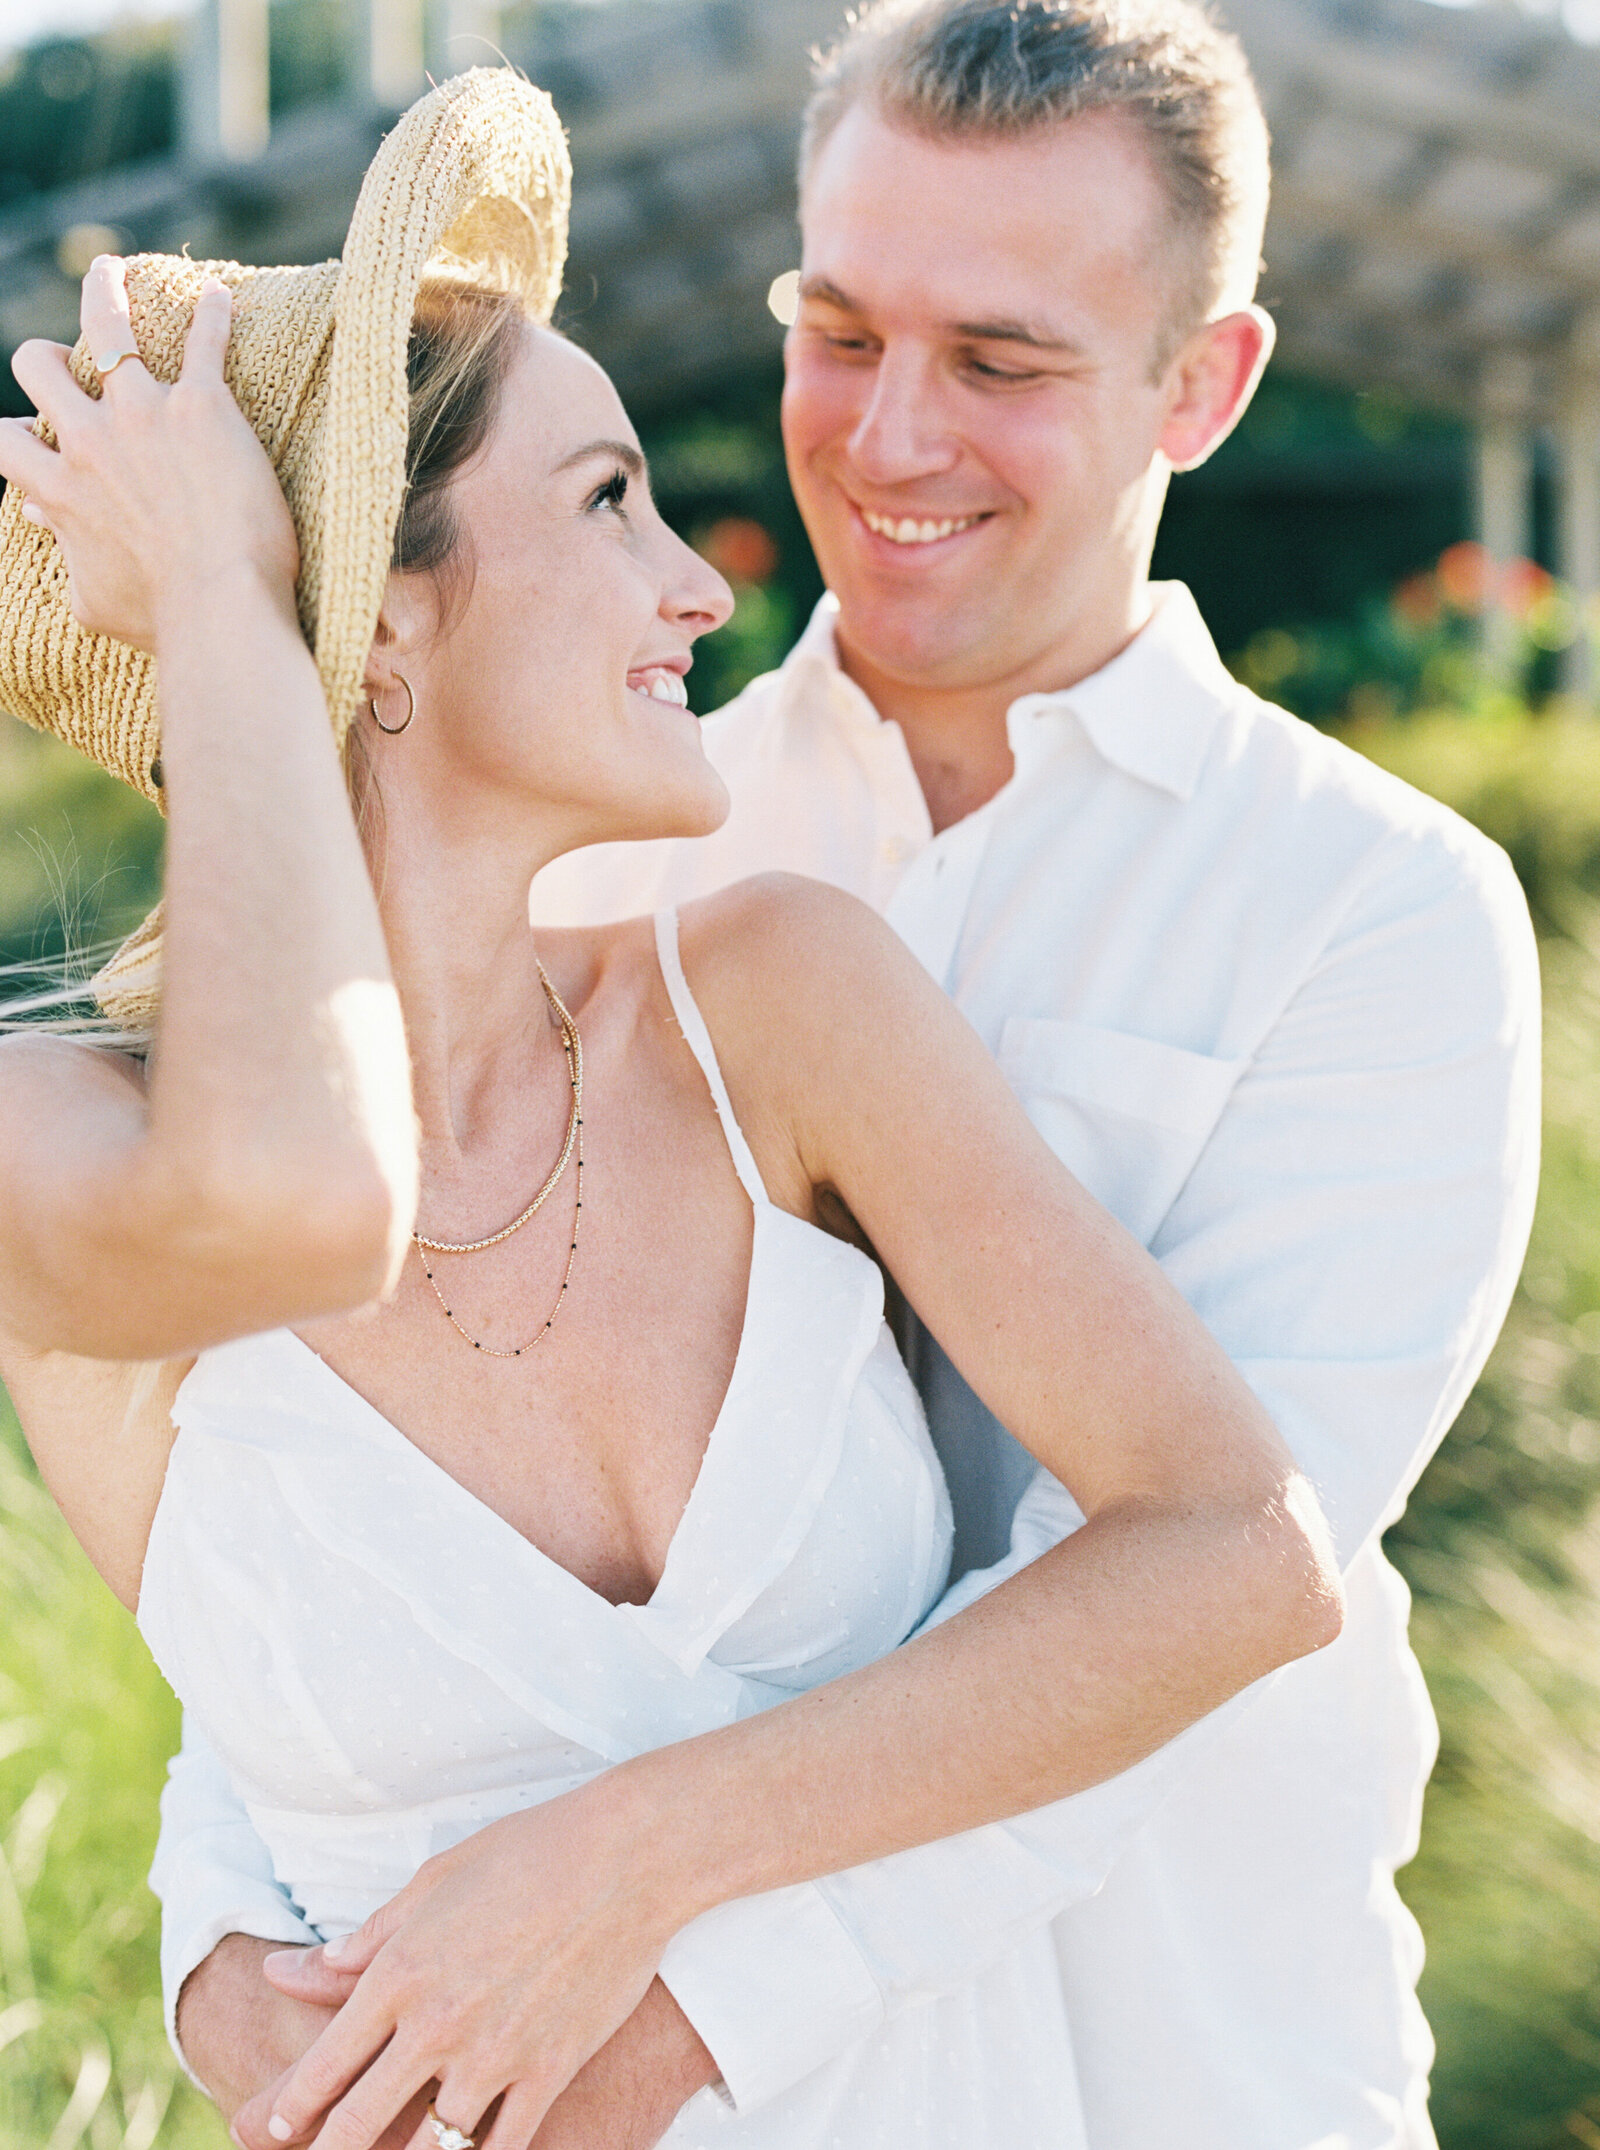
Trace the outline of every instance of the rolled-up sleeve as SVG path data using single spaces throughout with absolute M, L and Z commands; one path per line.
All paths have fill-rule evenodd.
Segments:
M 167 2031 L 177 2058 L 194 2081 L 177 2038 L 177 2006 L 185 1981 L 229 1933 L 241 1933 L 291 1946 L 313 1944 L 318 1938 L 275 1879 L 270 1854 L 236 1794 L 224 1766 L 187 1716 L 179 1753 L 172 1758 L 161 1801 L 161 1830 L 149 1882 L 162 1907 L 161 1973 Z

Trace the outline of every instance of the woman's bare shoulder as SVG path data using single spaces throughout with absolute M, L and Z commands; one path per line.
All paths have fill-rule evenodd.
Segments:
M 764 1005 L 786 1006 L 797 1013 L 816 996 L 833 1003 L 853 985 L 893 989 L 896 984 L 925 977 L 895 932 L 865 902 L 831 885 L 793 873 L 775 872 L 743 879 L 716 894 L 682 906 L 679 931 L 686 958 L 711 991 L 730 985 Z
M 746 881 L 683 909 L 679 923 L 685 970 L 712 1034 L 736 1110 L 766 1169 L 757 1129 L 765 1129 L 769 1153 L 803 1160 L 812 1186 L 825 1180 L 838 1126 L 875 1122 L 904 1105 L 899 1093 L 959 1079 L 976 1043 L 950 1002 L 889 925 L 866 905 L 835 888 L 797 876 L 772 875 Z

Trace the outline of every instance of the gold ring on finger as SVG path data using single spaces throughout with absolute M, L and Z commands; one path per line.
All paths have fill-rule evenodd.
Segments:
M 91 360 L 102 380 L 110 375 L 123 360 L 140 356 L 137 346 L 130 337 L 128 342 L 121 347 L 103 352 L 91 350 Z
M 475 2150 L 475 2137 L 442 2120 L 431 2102 L 427 2108 L 426 2116 L 440 2150 Z

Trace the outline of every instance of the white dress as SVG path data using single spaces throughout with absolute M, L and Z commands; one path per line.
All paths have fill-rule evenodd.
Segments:
M 882 1655 L 909 1636 L 941 1593 L 950 1558 L 951 1512 L 917 1398 L 884 1322 L 881 1276 L 867 1256 L 769 1203 L 678 961 L 675 913 L 656 919 L 661 965 L 680 1025 L 704 1072 L 755 1215 L 748 1297 L 734 1371 L 657 1589 L 645 1606 L 611 1604 L 549 1558 L 427 1457 L 287 1329 L 204 1351 L 175 1399 L 176 1437 L 146 1556 L 138 1622 L 165 1676 L 225 1762 L 282 1885 L 324 1938 L 355 1928 L 432 1856 L 497 1818 L 573 1787 L 620 1759 L 742 1718 Z M 754 2113 L 736 2113 L 709 2090 L 693 2100 L 664 2139 L 678 2150 L 715 2142 L 749 2150 L 1079 2150 L 1076 2085 L 1054 1954 L 1043 1927 L 958 1991 L 913 2008 Z

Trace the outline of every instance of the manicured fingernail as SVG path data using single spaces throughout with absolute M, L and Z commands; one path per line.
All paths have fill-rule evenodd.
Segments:
M 281 2115 L 273 2114 L 268 2123 L 268 2132 L 275 2141 L 288 2141 L 293 2131 L 289 2123 Z
M 347 1958 L 350 1952 L 350 1936 L 341 1936 L 325 1944 L 323 1951 L 324 1961 L 336 1967 Z
M 36 525 L 43 526 L 45 519 L 42 511 L 32 503 L 28 502 L 21 507 L 21 514 L 24 519 Z

